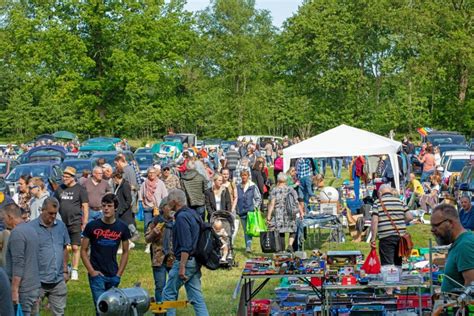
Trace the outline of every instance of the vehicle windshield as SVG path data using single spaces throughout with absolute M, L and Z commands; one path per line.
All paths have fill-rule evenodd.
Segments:
M 100 158 L 104 158 L 106 161 L 106 163 L 112 165 L 110 166 L 114 166 L 114 160 L 116 156 L 115 152 L 114 154 L 93 154 L 91 158 L 98 160 Z
M 172 135 L 168 135 L 163 137 L 164 141 L 171 142 L 179 142 L 181 143 L 183 141 L 183 137 L 179 136 Z
M 5 174 L 7 172 L 7 168 L 8 166 L 7 162 L 0 162 L 0 174 Z
M 17 182 L 21 175 L 28 175 L 32 177 L 35 177 L 48 178 L 50 174 L 50 170 L 49 166 L 43 165 L 34 165 L 36 166 L 28 165 L 29 166 L 24 165 L 20 165 L 15 168 L 10 172 L 6 178 L 7 181 L 16 182 Z
M 135 155 L 135 159 L 138 164 L 141 165 L 149 165 L 153 164 L 153 155 Z
M 81 173 L 85 170 L 93 171 L 91 170 L 92 168 L 91 163 L 90 161 L 76 160 L 69 160 L 62 163 L 61 167 L 63 170 L 67 167 L 69 166 L 75 168 L 77 173 Z
M 449 163 L 447 170 L 450 172 L 460 172 L 469 161 L 469 159 L 452 159 Z
M 142 153 L 151 153 L 151 148 L 138 148 L 135 152 L 135 154 Z
M 428 141 L 435 146 L 446 144 L 457 144 L 462 145 L 460 144 L 465 144 L 466 141 L 464 136 L 460 135 L 428 135 L 427 138 Z

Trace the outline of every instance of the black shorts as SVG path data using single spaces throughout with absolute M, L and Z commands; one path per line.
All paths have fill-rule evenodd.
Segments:
M 67 226 L 67 228 L 71 243 L 71 245 L 81 245 L 81 226 L 79 225 L 70 225 L 72 226 Z
M 381 265 L 391 265 L 402 266 L 402 257 L 398 256 L 398 245 L 400 238 L 398 235 L 394 235 L 383 238 L 379 240 L 379 253 L 380 257 Z

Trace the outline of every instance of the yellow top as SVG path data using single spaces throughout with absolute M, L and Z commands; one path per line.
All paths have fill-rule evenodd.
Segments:
M 421 184 L 419 180 L 415 179 L 412 182 L 411 180 L 407 186 L 407 188 L 414 192 L 418 195 L 422 195 L 424 194 L 424 190 L 422 185 Z

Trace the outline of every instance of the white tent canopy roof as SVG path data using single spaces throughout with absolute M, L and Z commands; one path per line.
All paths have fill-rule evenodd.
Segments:
M 356 156 L 363 155 L 380 155 L 387 154 L 390 158 L 394 175 L 398 175 L 399 171 L 398 160 L 396 155 L 401 145 L 401 143 L 379 135 L 343 124 L 299 143 L 284 149 L 284 171 L 288 170 L 290 165 L 290 160 L 296 158 L 338 157 Z M 395 176 L 395 181 L 397 189 L 399 189 L 399 178 Z

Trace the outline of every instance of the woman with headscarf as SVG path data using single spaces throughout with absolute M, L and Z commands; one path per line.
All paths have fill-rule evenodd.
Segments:
M 158 215 L 158 211 L 161 200 L 167 196 L 168 192 L 165 185 L 162 180 L 159 179 L 157 170 L 153 167 L 149 167 L 147 173 L 147 178 L 142 184 L 139 191 L 139 201 L 142 205 L 144 214 L 144 227 L 145 231 L 152 220 L 154 216 Z M 150 244 L 147 244 L 145 251 L 148 254 L 150 250 Z

